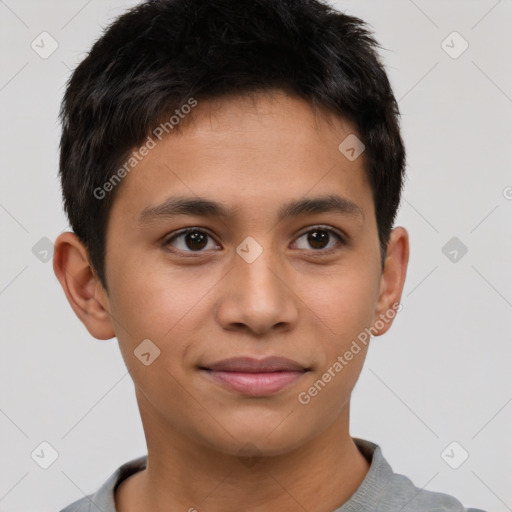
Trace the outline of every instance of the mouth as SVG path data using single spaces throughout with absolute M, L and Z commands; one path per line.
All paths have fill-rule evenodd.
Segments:
M 292 360 L 281 357 L 269 357 L 260 360 L 246 357 L 237 357 L 198 367 L 200 371 L 208 378 L 230 390 L 246 396 L 260 397 L 272 395 L 289 387 L 298 381 L 309 369 Z

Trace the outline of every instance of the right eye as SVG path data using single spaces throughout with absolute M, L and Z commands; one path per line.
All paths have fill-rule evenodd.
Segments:
M 213 237 L 205 231 L 196 227 L 190 227 L 172 235 L 164 242 L 164 246 L 167 247 L 171 246 L 173 251 L 175 250 L 187 253 L 193 253 L 204 252 L 211 249 L 220 248 L 220 246 L 214 242 Z M 208 248 L 208 237 L 213 241 Z

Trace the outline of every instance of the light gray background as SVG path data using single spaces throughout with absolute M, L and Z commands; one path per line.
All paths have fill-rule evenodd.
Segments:
M 338 1 L 335 6 L 369 21 L 384 49 L 382 53 L 402 112 L 403 133 L 408 153 L 408 179 L 397 224 L 410 230 L 411 257 L 402 303 L 404 307 L 388 334 L 373 339 L 365 367 L 353 394 L 351 434 L 377 442 L 395 471 L 409 476 L 418 487 L 450 493 L 467 505 L 495 512 L 512 510 L 512 446 L 511 307 L 512 183 L 511 166 L 512 74 L 510 63 L 512 8 L 511 1 L 385 1 Z M 70 308 L 48 262 L 42 263 L 31 250 L 43 236 L 53 240 L 68 225 L 62 211 L 57 175 L 60 128 L 56 117 L 67 78 L 108 22 L 133 2 L 89 0 L 43 1 L 0 0 L 2 64 L 0 78 L 1 122 L 0 126 L 2 262 L 0 273 L 0 298 L 2 321 L 1 395 L 0 408 L 1 445 L 0 512 L 53 512 L 88 493 L 94 492 L 119 465 L 146 452 L 132 385 L 115 341 L 97 341 L 90 337 Z M 455 30 L 469 43 L 469 48 L 455 60 L 446 53 L 440 43 Z M 60 455 L 45 471 L 30 456 L 43 440 L 49 442 Z M 60 47 L 44 60 L 29 45 L 43 31 L 49 32 Z M 470 454 L 458 469 L 450 468 L 440 454 L 454 440 Z M 441 249 L 455 235 L 468 247 L 468 252 L 454 264 Z M 462 40 L 447 40 L 455 52 Z

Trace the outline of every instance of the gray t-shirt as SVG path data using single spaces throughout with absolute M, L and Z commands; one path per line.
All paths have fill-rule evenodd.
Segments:
M 459 501 L 453 497 L 446 494 L 423 490 L 415 486 L 410 479 L 400 474 L 394 473 L 391 467 L 384 458 L 378 445 L 369 441 L 357 438 L 353 438 L 358 448 L 370 464 L 369 470 L 363 481 L 354 494 L 340 507 L 332 512 L 439 512 L 443 511 L 456 512 L 486 512 L 479 509 L 465 509 Z M 146 466 L 147 456 L 143 456 L 126 463 L 119 467 L 107 480 L 96 493 L 83 497 L 65 508 L 60 512 L 115 512 L 114 490 L 119 483 L 137 471 L 143 470 Z

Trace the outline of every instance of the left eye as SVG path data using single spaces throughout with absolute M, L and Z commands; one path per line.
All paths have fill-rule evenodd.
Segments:
M 328 243 L 332 241 L 333 234 L 336 240 L 337 238 L 338 245 L 343 244 L 344 240 L 341 235 L 334 231 L 334 230 L 322 227 L 317 227 L 312 229 L 311 229 L 297 238 L 297 241 L 299 241 L 304 238 L 306 239 L 306 243 L 310 245 L 314 250 L 328 250 L 336 248 L 336 244 L 332 246 L 328 247 Z M 300 247 L 299 245 L 298 249 L 308 249 L 308 247 Z M 298 244 L 296 241 L 296 246 Z
M 220 248 L 220 246 L 214 242 L 210 234 L 198 228 L 188 228 L 170 237 L 165 243 L 166 246 L 170 245 L 176 249 L 185 252 L 204 252 L 204 250 Z M 311 248 L 316 251 L 322 250 L 326 251 L 336 248 L 337 245 L 342 245 L 344 241 L 343 237 L 333 230 L 325 227 L 316 227 L 304 233 L 297 238 L 295 244 L 296 248 L 301 249 L 311 250 Z M 304 239 L 310 247 L 301 246 L 301 239 Z M 333 238 L 336 243 L 332 244 Z

